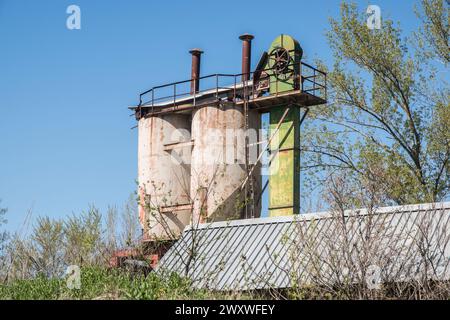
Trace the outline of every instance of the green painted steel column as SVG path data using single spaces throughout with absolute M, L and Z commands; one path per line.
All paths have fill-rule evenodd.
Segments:
M 276 129 L 287 107 L 291 108 L 282 122 L 270 146 L 272 160 L 269 169 L 269 216 L 279 216 L 299 214 L 300 184 L 299 180 L 300 172 L 300 130 L 299 126 L 300 118 L 300 111 L 298 106 L 279 105 L 270 109 L 270 118 L 269 135 L 272 136 Z M 300 62 L 302 55 L 302 50 L 298 42 L 291 37 L 286 35 L 280 35 L 273 42 L 268 52 L 269 56 L 267 64 L 267 68 L 272 68 L 269 72 L 270 80 L 270 95 L 276 95 L 288 91 L 294 90 L 299 88 L 298 79 L 294 76 L 300 74 Z M 286 66 L 286 59 L 288 62 Z

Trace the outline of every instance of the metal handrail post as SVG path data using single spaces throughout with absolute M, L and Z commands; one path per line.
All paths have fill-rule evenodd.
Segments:
M 234 89 L 233 98 L 233 102 L 236 103 L 236 83 L 237 85 L 236 77 L 237 77 L 235 74 L 234 79 Z
M 174 100 L 173 98 L 174 108 L 176 105 L 176 84 L 174 84 Z
M 152 114 L 154 111 L 154 90 L 152 90 Z
M 219 99 L 218 94 L 218 85 L 219 83 L 218 78 L 218 74 L 216 74 L 216 99 L 218 100 Z

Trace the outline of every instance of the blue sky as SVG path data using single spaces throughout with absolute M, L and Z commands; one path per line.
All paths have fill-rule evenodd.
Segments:
M 82 211 L 91 203 L 104 210 L 108 205 L 122 205 L 134 190 L 137 170 L 137 131 L 129 129 L 136 124 L 127 107 L 137 103 L 138 93 L 155 85 L 187 79 L 190 73 L 189 48 L 200 47 L 205 51 L 202 62 L 202 75 L 213 73 L 240 73 L 241 43 L 237 36 L 245 32 L 254 34 L 253 51 L 253 65 L 278 34 L 285 33 L 294 36 L 302 45 L 308 62 L 318 57 L 330 63 L 331 54 L 324 35 L 328 22 L 328 16 L 338 16 L 340 0 L 292 1 L 135 1 L 65 0 L 41 1 L 0 0 L 0 191 L 1 207 L 8 207 L 8 229 L 15 230 L 23 223 L 28 209 L 32 208 L 34 217 L 41 215 L 61 217 Z M 413 2 L 408 0 L 377 1 L 369 2 L 381 6 L 382 14 L 400 22 L 405 32 L 413 31 L 417 23 L 413 11 Z M 67 8 L 71 3 L 81 7 L 81 30 L 66 29 Z M 358 1 L 360 8 L 367 8 L 368 1 Z

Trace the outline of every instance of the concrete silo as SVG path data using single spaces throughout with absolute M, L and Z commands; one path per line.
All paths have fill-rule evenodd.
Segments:
M 190 221 L 190 160 L 191 146 L 184 142 L 189 141 L 190 123 L 190 116 L 178 114 L 165 114 L 167 115 L 144 117 L 140 119 L 138 125 L 139 132 L 138 139 L 138 173 L 140 208 L 140 221 L 144 231 L 144 237 L 151 239 L 170 239 L 178 235 Z
M 260 216 L 260 205 L 254 203 L 254 199 L 250 199 L 247 188 L 241 188 L 248 174 L 251 160 L 257 159 L 260 122 L 260 114 L 253 110 L 247 110 L 243 104 L 239 105 L 234 103 L 221 102 L 210 105 L 206 105 L 196 109 L 192 113 L 192 138 L 194 142 L 191 161 L 191 194 L 193 201 L 193 224 L 209 221 L 217 221 L 255 217 Z M 250 67 L 251 63 L 251 45 L 252 35 L 245 34 L 239 37 L 242 41 L 242 73 L 239 79 L 243 90 L 242 95 L 251 95 Z M 261 188 L 260 166 L 258 164 L 251 173 L 251 180 L 254 193 L 258 193 Z M 248 202 L 252 202 L 252 210 L 248 210 Z M 252 143 L 253 147 L 247 149 L 248 144 Z
M 194 142 L 191 161 L 191 194 L 194 201 L 193 223 L 237 219 L 245 217 L 244 209 L 245 195 L 240 188 L 247 175 L 245 146 L 247 134 L 251 143 L 257 142 L 257 136 L 259 120 L 259 114 L 255 112 L 249 113 L 249 131 L 245 127 L 244 107 L 231 104 L 226 104 L 222 106 L 204 106 L 194 111 L 192 115 L 192 137 Z M 256 189 L 260 188 L 260 171 L 255 169 L 253 175 Z

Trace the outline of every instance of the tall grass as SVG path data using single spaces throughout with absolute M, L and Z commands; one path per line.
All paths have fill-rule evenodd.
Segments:
M 84 299 L 144 299 L 148 300 L 163 299 L 201 299 L 213 297 L 211 293 L 203 290 L 198 290 L 192 289 L 189 282 L 175 274 L 163 279 L 154 273 L 146 275 L 131 273 L 125 270 L 115 269 L 110 269 L 99 267 L 85 267 L 81 269 L 81 285 L 79 289 L 70 289 L 67 285 L 66 278 L 48 278 L 43 274 L 31 279 L 19 279 L 6 284 L 0 284 L 0 300 L 6 300 L 10 299 L 17 300 L 33 300 Z

